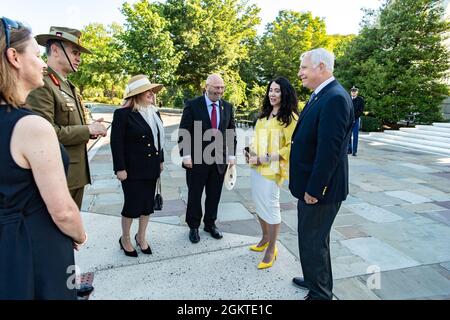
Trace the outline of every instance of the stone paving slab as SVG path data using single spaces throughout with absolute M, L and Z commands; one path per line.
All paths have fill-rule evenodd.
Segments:
M 341 241 L 342 244 L 350 249 L 354 254 L 359 256 L 372 265 L 377 266 L 383 271 L 392 270 L 416 266 L 418 266 L 420 263 L 409 257 L 400 251 L 392 247 L 386 243 L 374 237 L 369 237 L 367 238 L 357 238 Z
M 420 165 L 413 163 L 403 163 L 399 162 L 398 165 L 413 169 L 422 173 L 436 173 L 440 171 L 433 169 L 432 169 L 427 166 Z
M 391 271 L 381 273 L 381 288 L 372 291 L 383 300 L 418 299 L 439 295 L 446 296 L 450 296 L 450 281 L 441 275 L 431 266 L 421 266 L 417 267 Z M 367 275 L 362 278 L 367 280 Z
M 93 181 L 93 182 L 90 186 L 86 188 L 85 193 L 86 194 L 91 194 L 110 193 L 118 193 L 122 192 L 120 180 L 114 179 L 100 180 L 98 179 Z
M 431 202 L 433 201 L 430 199 L 415 193 L 407 191 L 390 191 L 384 193 L 392 197 L 398 198 L 411 203 L 413 204 L 417 204 Z
M 153 251 L 153 255 L 146 255 L 140 254 L 138 258 L 126 257 L 120 249 L 118 242 L 121 234 L 121 218 L 95 214 L 83 213 L 82 217 L 86 230 L 90 237 L 89 242 L 84 249 L 76 253 L 76 262 L 81 268 L 83 272 L 92 272 L 131 265 L 181 257 L 210 252 L 220 252 L 221 250 L 239 247 L 243 247 L 248 251 L 248 247 L 258 241 L 258 238 L 240 235 L 224 233 L 224 239 L 218 240 L 214 239 L 207 233 L 200 229 L 201 242 L 193 245 L 188 238 L 189 228 L 158 223 L 149 222 L 147 239 Z M 132 226 L 131 234 L 133 238 L 137 231 L 137 221 Z
M 366 221 L 371 221 L 375 222 L 380 223 L 392 222 L 402 220 L 401 217 L 393 213 L 382 208 L 365 203 L 355 204 L 345 206 L 355 213 L 366 219 Z
M 120 251 L 118 241 L 121 231 L 119 218 L 83 213 L 83 220 L 90 237 L 89 244 L 81 251 L 76 253 L 76 261 L 82 272 L 95 272 L 95 292 L 90 298 L 95 299 L 261 299 L 300 299 L 307 293 L 290 284 L 287 279 L 301 275 L 298 260 L 282 245 L 278 243 L 279 255 L 273 267 L 266 270 L 257 270 L 256 266 L 262 258 L 262 254 L 250 251 L 248 247 L 256 242 L 258 238 L 225 233 L 223 239 L 218 241 L 201 232 L 201 241 L 197 244 L 191 244 L 187 237 L 189 228 L 153 223 L 149 225 L 148 241 L 154 253 L 150 256 L 145 256 L 141 253 L 138 258 L 127 257 Z M 201 277 L 205 274 L 218 275 L 213 277 Z M 132 235 L 136 232 L 136 223 L 132 228 Z
M 444 210 L 446 211 L 431 212 L 425 213 L 421 213 L 421 215 L 425 217 L 433 220 L 439 222 L 441 222 L 447 225 L 448 226 L 450 226 L 450 210 Z
M 337 299 L 342 300 L 381 300 L 373 291 L 369 289 L 366 283 L 361 280 L 358 276 L 357 278 L 343 279 L 337 280 L 334 284 L 334 288 L 333 292 Z
M 449 271 L 450 271 L 450 262 L 448 262 L 440 264 L 441 266 L 445 268 Z
M 365 232 L 376 238 L 381 239 L 387 244 L 411 258 L 423 264 L 432 264 L 450 261 L 450 252 L 448 244 L 450 243 L 450 228 L 445 225 L 423 217 L 414 218 L 393 223 L 387 223 L 382 225 L 374 224 L 369 224 L 361 225 L 360 228 Z
M 240 203 L 234 202 L 236 203 L 220 203 L 219 206 L 218 215 L 218 219 L 220 222 L 244 220 L 253 219 L 253 215 Z
M 445 208 L 440 205 L 436 205 L 435 203 L 423 203 L 419 204 L 415 204 L 403 205 L 400 207 L 403 208 L 413 213 L 419 213 L 434 212 L 447 210 Z
M 294 276 L 299 276 L 298 263 L 283 246 L 279 246 L 279 257 L 272 268 L 265 270 L 257 270 L 256 267 L 262 258 L 262 254 L 254 254 L 245 247 L 230 248 L 225 250 L 195 254 L 170 259 L 166 259 L 98 272 L 95 275 L 95 289 L 90 298 L 96 300 L 116 300 L 120 299 L 135 300 L 224 300 L 301 300 L 307 292 L 292 285 L 289 280 Z
M 178 216 L 159 216 L 154 217 L 152 216 L 150 220 L 151 222 L 155 222 L 173 225 L 181 225 L 182 223 L 181 218 Z
M 155 211 L 152 215 L 152 217 L 176 216 L 180 216 L 186 213 L 186 204 L 184 201 L 180 200 L 165 200 L 165 194 L 163 194 L 164 199 L 163 204 L 163 210 L 159 211 Z
M 349 214 L 347 215 L 340 215 L 336 216 L 333 226 L 335 227 L 348 226 L 354 226 L 365 223 L 369 222 L 370 221 L 366 219 L 359 215 L 355 214 Z
M 123 193 L 104 193 L 96 196 L 95 201 L 91 208 L 91 212 L 105 214 L 115 215 L 119 215 L 123 207 Z
M 364 192 L 362 193 L 356 193 L 352 196 L 354 196 L 366 202 L 376 206 L 394 205 L 398 205 L 405 204 L 408 203 L 398 198 L 392 197 L 388 195 L 387 195 L 383 192 Z

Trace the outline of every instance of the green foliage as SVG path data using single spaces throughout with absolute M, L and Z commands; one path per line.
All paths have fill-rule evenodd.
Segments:
M 345 53 L 337 62 L 337 76 L 348 89 L 354 85 L 360 86 L 360 92 L 366 99 L 366 109 L 387 124 L 395 123 L 410 114 L 416 114 L 417 122 L 428 123 L 441 120 L 440 109 L 440 104 L 448 93 L 448 88 L 442 81 L 450 67 L 449 60 L 449 54 L 443 42 L 446 32 L 450 32 L 450 22 L 443 19 L 443 9 L 439 0 L 398 0 L 386 2 L 378 12 L 368 11 L 363 22 L 363 26 L 360 36 L 356 38 L 346 48 Z
M 88 25 L 82 30 L 83 34 L 83 44 L 93 52 L 93 54 L 84 54 L 82 57 L 83 62 L 77 72 L 70 75 L 71 79 L 80 89 L 81 93 L 87 97 L 91 97 L 90 94 L 86 95 L 85 90 L 92 88 L 102 88 L 102 95 L 111 99 L 115 97 L 122 97 L 123 93 L 123 88 L 128 78 L 122 67 L 123 52 L 116 38 L 116 37 L 122 30 L 120 26 L 116 24 L 106 27 L 101 24 L 94 23 Z
M 377 132 L 382 130 L 382 122 L 378 118 L 367 116 L 361 116 L 361 131 L 368 132 Z
M 239 63 L 248 57 L 248 47 L 246 43 L 252 40 L 256 35 L 256 27 L 260 21 L 258 16 L 259 10 L 256 6 L 247 4 L 248 1 L 232 0 L 168 0 L 164 3 L 159 4 L 160 13 L 168 23 L 166 30 L 170 33 L 176 52 L 180 53 L 181 59 L 176 72 L 178 76 L 177 83 L 184 87 L 193 85 L 198 95 L 202 93 L 202 83 L 208 74 L 215 73 L 221 73 L 234 83 L 226 82 L 227 86 L 238 90 L 240 93 L 228 92 L 227 95 L 239 103 L 246 99 L 242 96 L 242 88 L 245 88 L 236 72 L 239 68 Z
M 297 77 L 300 61 L 300 55 L 304 52 L 319 47 L 329 47 L 329 39 L 326 34 L 326 27 L 323 18 L 313 17 L 310 12 L 303 13 L 286 10 L 281 10 L 273 23 L 267 25 L 265 33 L 261 38 L 252 59 L 256 65 L 255 69 L 259 71 L 259 78 L 255 79 L 261 85 L 266 85 L 269 81 L 278 76 L 285 76 L 296 88 L 302 88 L 301 83 Z M 300 95 L 306 95 L 308 91 L 302 90 Z
M 122 8 L 122 12 L 126 19 L 125 30 L 120 36 L 120 40 L 125 44 L 125 67 L 128 73 L 133 75 L 140 74 L 145 74 L 154 82 L 166 84 L 170 83 L 176 79 L 176 71 L 181 57 L 181 53 L 177 52 L 171 39 L 170 33 L 167 29 L 168 23 L 166 19 L 160 15 L 157 6 L 145 0 L 141 0 L 132 5 L 125 2 Z

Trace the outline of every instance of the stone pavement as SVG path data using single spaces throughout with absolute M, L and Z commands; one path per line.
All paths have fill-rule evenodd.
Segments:
M 112 171 L 112 162 L 108 138 L 101 139 L 90 152 L 92 185 L 86 189 L 83 205 L 83 217 L 90 239 L 88 245 L 75 256 L 82 272 L 94 271 L 95 275 L 93 299 L 242 299 L 278 299 L 291 300 L 302 299 L 306 292 L 293 286 L 291 282 L 292 277 L 301 275 L 296 231 L 297 227 L 296 199 L 291 196 L 285 183 L 281 190 L 282 224 L 279 239 L 279 257 L 272 268 L 260 271 L 256 267 L 263 255 L 251 252 L 248 247 L 259 240 L 260 231 L 251 197 L 250 172 L 241 155 L 238 156 L 238 179 L 235 189 L 231 191 L 224 189 L 218 215 L 218 227 L 225 232 L 224 239 L 217 241 L 201 230 L 201 242 L 194 245 L 189 242 L 185 217 L 187 190 L 184 171 L 181 167 L 176 144 L 178 115 L 165 115 L 166 135 L 165 157 L 166 163 L 162 178 L 164 209 L 152 215 L 147 238 L 154 253 L 150 257 L 140 254 L 138 259 L 126 257 L 119 249 L 118 240 L 121 234 L 120 219 L 123 198 L 121 188 Z M 337 216 L 331 235 L 331 249 L 336 299 L 450 299 L 450 158 L 384 145 L 361 141 L 358 157 L 350 157 L 350 195 Z M 247 143 L 252 130 L 238 128 L 239 150 Z M 138 225 L 134 222 L 132 236 Z

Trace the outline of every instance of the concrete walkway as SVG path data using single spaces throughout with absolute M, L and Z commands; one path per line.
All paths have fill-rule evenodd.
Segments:
M 193 245 L 188 239 L 188 228 L 185 222 L 187 190 L 184 171 L 181 167 L 176 144 L 176 134 L 179 115 L 165 115 L 164 120 L 166 127 L 166 164 L 162 179 L 164 210 L 151 215 L 148 239 L 154 253 L 150 257 L 140 254 L 138 259 L 126 257 L 119 249 L 118 239 L 121 233 L 120 216 L 123 200 L 121 188 L 112 171 L 112 162 L 108 138 L 104 138 L 95 145 L 90 154 L 93 184 L 86 188 L 83 217 L 90 239 L 88 245 L 75 256 L 82 272 L 95 272 L 93 299 L 278 299 L 293 300 L 302 299 L 306 292 L 293 286 L 291 282 L 292 277 L 301 275 L 296 231 L 297 227 L 296 199 L 291 196 L 285 184 L 281 191 L 282 223 L 279 241 L 279 257 L 272 268 L 260 271 L 256 267 L 264 255 L 249 251 L 248 246 L 259 241 L 260 231 L 251 197 L 250 172 L 240 154 L 238 158 L 238 180 L 234 191 L 223 190 L 217 225 L 225 233 L 223 240 L 215 240 L 202 230 L 200 243 Z M 335 221 L 331 236 L 331 247 L 336 299 L 450 299 L 450 158 L 361 141 L 358 157 L 350 157 L 350 196 L 343 205 Z M 238 129 L 239 142 L 238 151 L 242 149 L 252 134 L 252 130 Z M 137 225 L 135 221 L 132 234 L 136 233 Z

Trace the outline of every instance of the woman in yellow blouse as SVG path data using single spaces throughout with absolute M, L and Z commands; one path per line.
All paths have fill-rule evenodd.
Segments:
M 246 150 L 246 161 L 252 165 L 251 175 L 252 191 L 252 198 L 256 206 L 256 210 L 262 230 L 262 240 L 249 248 L 253 251 L 261 252 L 267 249 L 262 262 L 258 264 L 258 269 L 270 268 L 273 264 L 278 252 L 276 245 L 277 238 L 281 222 L 280 205 L 279 201 L 280 187 L 288 177 L 289 172 L 288 163 L 290 151 L 291 138 L 298 119 L 298 101 L 295 90 L 286 78 L 280 77 L 269 83 L 264 100 L 261 113 L 255 127 L 255 136 L 249 154 Z

